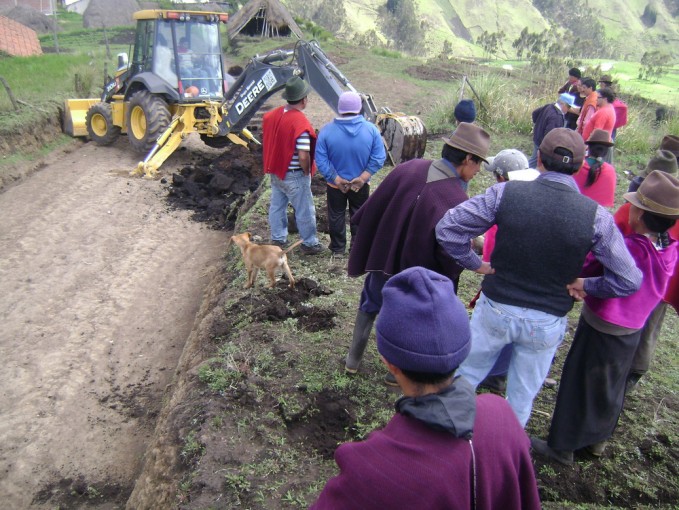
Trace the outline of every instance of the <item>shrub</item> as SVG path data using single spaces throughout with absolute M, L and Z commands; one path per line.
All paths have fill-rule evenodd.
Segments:
M 474 77 L 472 83 L 479 98 L 473 98 L 477 107 L 477 122 L 496 132 L 507 132 L 517 134 L 529 134 L 532 129 L 532 121 L 530 113 L 541 102 L 524 91 L 517 91 L 515 86 L 510 84 L 500 76 L 484 73 Z
M 379 56 L 396 59 L 400 59 L 402 56 L 399 51 L 392 50 L 382 47 L 374 47 L 370 49 L 372 53 Z

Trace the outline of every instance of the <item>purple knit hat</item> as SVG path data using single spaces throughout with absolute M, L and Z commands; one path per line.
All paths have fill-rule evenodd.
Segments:
M 338 112 L 340 115 L 350 113 L 359 114 L 362 108 L 362 101 L 360 96 L 358 93 L 350 91 L 344 91 L 340 96 L 338 102 Z
M 401 272 L 390 278 L 383 288 L 383 304 L 376 323 L 377 350 L 389 362 L 404 370 L 429 373 L 444 374 L 456 369 L 469 353 L 471 346 L 471 336 L 468 315 L 464 306 L 456 295 L 453 284 L 447 277 L 421 267 L 412 267 Z

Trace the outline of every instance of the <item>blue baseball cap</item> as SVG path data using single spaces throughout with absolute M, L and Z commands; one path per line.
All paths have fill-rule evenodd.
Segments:
M 571 107 L 574 106 L 575 102 L 575 98 L 573 95 L 566 93 L 562 93 L 559 97 L 558 101 L 567 104 Z

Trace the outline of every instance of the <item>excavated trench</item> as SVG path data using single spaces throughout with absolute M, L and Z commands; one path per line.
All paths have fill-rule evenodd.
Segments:
M 336 312 L 312 305 L 315 296 L 333 293 L 330 289 L 309 278 L 298 278 L 294 289 L 289 289 L 285 280 L 281 280 L 272 292 L 249 294 L 226 306 L 240 291 L 232 288 L 231 280 L 238 272 L 225 261 L 209 287 L 177 367 L 175 380 L 166 397 L 166 404 L 159 415 L 154 435 L 146 451 L 143 469 L 127 503 L 127 509 L 166 508 L 177 504 L 178 485 L 187 475 L 196 459 L 185 453 L 186 437 L 194 433 L 201 445 L 208 445 L 200 459 L 200 476 L 193 480 L 191 497 L 179 502 L 179 508 L 190 509 L 208 507 L 222 490 L 223 476 L 211 475 L 230 463 L 239 463 L 248 453 L 226 452 L 215 443 L 224 442 L 223 431 L 216 433 L 210 425 L 210 418 L 225 413 L 236 415 L 259 405 L 251 394 L 253 384 L 266 391 L 265 381 L 248 372 L 245 360 L 240 360 L 246 379 L 226 398 L 212 399 L 197 375 L 200 366 L 204 364 L 214 348 L 213 339 L 229 337 L 234 327 L 232 317 L 245 311 L 256 325 L 241 332 L 241 339 L 254 349 L 257 344 L 266 345 L 271 342 L 262 325 L 294 318 L 301 329 L 312 332 L 332 329 Z M 215 229 L 233 231 L 240 216 L 256 205 L 262 190 L 261 151 L 230 145 L 221 156 L 214 159 L 201 158 L 167 178 L 168 188 L 167 202 L 172 207 L 192 210 L 192 219 L 205 223 Z M 324 415 L 322 430 L 306 421 L 302 415 L 285 415 L 290 441 L 311 444 L 323 455 L 330 457 L 355 419 L 346 410 L 352 406 L 345 398 L 328 391 L 312 398 L 308 405 Z M 325 182 L 318 176 L 312 180 L 312 192 L 316 195 L 325 194 Z M 318 207 L 317 218 L 319 232 L 327 230 L 326 212 Z M 265 215 L 257 215 L 255 228 L 263 238 L 266 221 Z M 295 233 L 294 216 L 290 213 L 289 230 Z M 246 450 L 258 447 L 243 445 Z M 265 403 L 272 408 L 275 403 Z M 274 353 L 283 356 L 284 351 Z

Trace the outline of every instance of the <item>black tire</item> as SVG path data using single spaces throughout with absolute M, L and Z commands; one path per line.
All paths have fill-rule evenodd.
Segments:
M 211 137 L 205 134 L 201 134 L 200 137 L 203 142 L 207 146 L 212 148 L 221 149 L 226 147 L 232 143 L 227 137 L 223 136 L 215 137 Z
M 130 144 L 135 151 L 142 153 L 148 153 L 153 147 L 158 137 L 167 127 L 171 121 L 171 116 L 166 102 L 161 98 L 152 94 L 145 90 L 140 90 L 132 95 L 129 104 L 126 117 L 127 133 Z
M 90 139 L 99 145 L 105 146 L 114 143 L 117 139 L 121 132 L 121 127 L 113 125 L 112 109 L 109 103 L 100 102 L 92 106 L 88 111 L 86 115 L 86 127 Z

